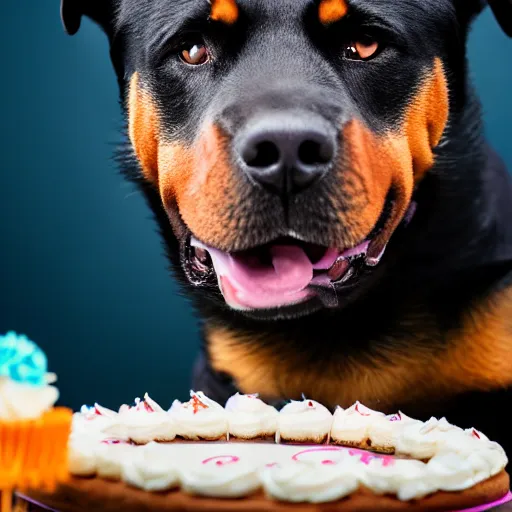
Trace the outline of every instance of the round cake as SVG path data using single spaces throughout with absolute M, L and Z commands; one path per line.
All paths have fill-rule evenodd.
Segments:
M 369 409 L 359 402 L 347 409 L 337 408 L 333 413 L 315 400 L 291 401 L 279 411 L 253 395 L 234 395 L 223 407 L 200 392 L 192 392 L 188 402 L 174 401 L 167 411 L 148 396 L 113 411 L 96 404 L 75 413 L 68 448 L 69 479 L 51 493 L 35 489 L 28 493 L 30 498 L 61 512 L 74 512 L 83 510 L 108 511 L 246 510 L 250 511 L 302 509 L 307 510 L 444 510 L 459 510 L 507 500 L 509 496 L 509 477 L 505 470 L 508 460 L 503 448 L 475 429 L 463 429 L 451 424 L 444 418 L 423 422 L 399 413 L 388 415 Z

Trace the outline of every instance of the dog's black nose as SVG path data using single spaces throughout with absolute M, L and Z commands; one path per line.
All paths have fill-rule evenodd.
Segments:
M 250 178 L 272 192 L 280 195 L 297 193 L 311 186 L 329 170 L 336 152 L 336 143 L 334 130 L 323 118 L 313 113 L 268 114 L 251 123 L 241 134 L 235 142 L 236 148 L 240 156 L 244 170 Z

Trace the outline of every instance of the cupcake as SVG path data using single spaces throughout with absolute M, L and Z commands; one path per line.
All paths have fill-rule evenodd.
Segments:
M 259 398 L 257 394 L 243 395 L 237 393 L 228 399 L 225 408 L 227 414 L 229 434 L 229 440 L 252 441 L 261 441 L 265 440 L 273 442 L 276 436 L 279 413 L 275 408 L 266 404 Z
M 107 435 L 120 439 L 127 439 L 137 444 L 146 444 L 153 441 L 164 442 L 170 442 L 174 440 L 176 436 L 176 426 L 169 412 L 166 411 L 146 393 L 142 401 L 138 398 L 135 399 L 135 405 L 131 407 L 127 406 L 121 406 L 120 411 L 109 425 L 103 428 L 102 432 Z
M 187 402 L 183 403 L 178 400 L 174 400 L 169 412 L 176 426 L 176 435 L 183 440 L 198 441 L 202 440 L 209 441 L 218 441 L 227 439 L 228 427 L 228 423 L 226 411 L 221 405 L 205 396 L 203 392 L 198 392 L 190 391 L 191 400 Z
M 317 402 L 312 400 L 305 399 L 301 401 L 292 401 L 281 409 L 278 420 L 278 432 L 276 438 L 278 442 L 303 443 L 323 443 L 328 442 L 333 418 L 331 412 L 324 406 Z
M 57 388 L 51 385 L 57 379 L 54 374 L 48 373 L 46 356 L 40 348 L 26 337 L 10 332 L 0 338 L 0 492 L 2 492 L 2 511 L 10 510 L 12 490 L 37 489 L 52 490 L 58 482 L 67 477 L 67 448 L 72 418 L 72 410 L 53 407 L 59 396 Z

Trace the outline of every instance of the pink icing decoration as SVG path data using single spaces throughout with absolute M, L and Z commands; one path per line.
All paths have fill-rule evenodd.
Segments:
M 108 438 L 101 441 L 102 444 L 112 445 L 125 444 L 132 444 L 131 441 L 121 440 L 123 439 L 112 438 Z
M 191 402 L 193 411 L 193 415 L 198 413 L 200 409 L 208 409 L 208 405 L 204 404 L 196 394 L 194 394 L 190 402 Z
M 373 460 L 381 460 L 384 466 L 386 467 L 394 464 L 394 459 L 392 456 L 373 453 L 362 450 L 356 449 L 349 449 L 349 455 L 354 456 L 359 456 L 361 462 L 367 465 Z
M 323 446 L 319 447 L 316 447 L 303 450 L 297 453 L 292 456 L 292 460 L 296 461 L 300 460 L 301 456 L 307 453 L 324 452 L 326 451 L 331 452 L 336 452 L 345 451 L 345 448 L 340 447 L 328 446 Z
M 398 414 L 395 414 L 389 418 L 389 421 L 395 422 L 396 421 L 402 421 L 402 418 L 400 412 L 396 413 Z
M 367 413 L 361 412 L 359 409 L 359 404 L 360 406 L 359 402 L 357 405 L 356 403 L 355 409 L 360 415 L 365 416 L 370 416 L 371 414 L 372 413 Z
M 296 461 L 300 460 L 300 457 L 308 453 L 323 452 L 333 452 L 348 451 L 349 456 L 358 457 L 361 463 L 368 465 L 373 460 L 381 460 L 384 467 L 390 466 L 394 464 L 394 459 L 392 456 L 373 453 L 357 449 L 350 449 L 342 447 L 325 446 L 303 450 L 293 455 L 292 460 Z M 336 462 L 329 459 L 324 459 L 321 464 L 336 464 Z
M 216 456 L 203 460 L 202 463 L 203 464 L 213 463 L 218 466 L 223 466 L 229 464 L 235 463 L 239 461 L 239 457 L 230 455 L 223 455 L 221 456 Z
M 471 435 L 476 438 L 479 439 L 481 439 L 481 437 L 476 429 L 473 428 L 471 432 Z

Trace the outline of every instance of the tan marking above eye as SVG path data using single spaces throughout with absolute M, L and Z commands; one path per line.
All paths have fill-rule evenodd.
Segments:
M 346 16 L 348 12 L 348 6 L 345 0 L 322 0 L 319 6 L 319 19 L 322 24 L 326 25 L 337 22 Z
M 209 55 L 205 45 L 197 44 L 192 46 L 189 50 L 183 50 L 181 53 L 182 59 L 187 63 L 191 65 L 200 65 L 206 63 L 209 59 Z
M 230 25 L 234 24 L 238 20 L 239 14 L 239 10 L 235 0 L 211 0 L 211 13 L 210 18 L 211 20 L 221 22 Z

